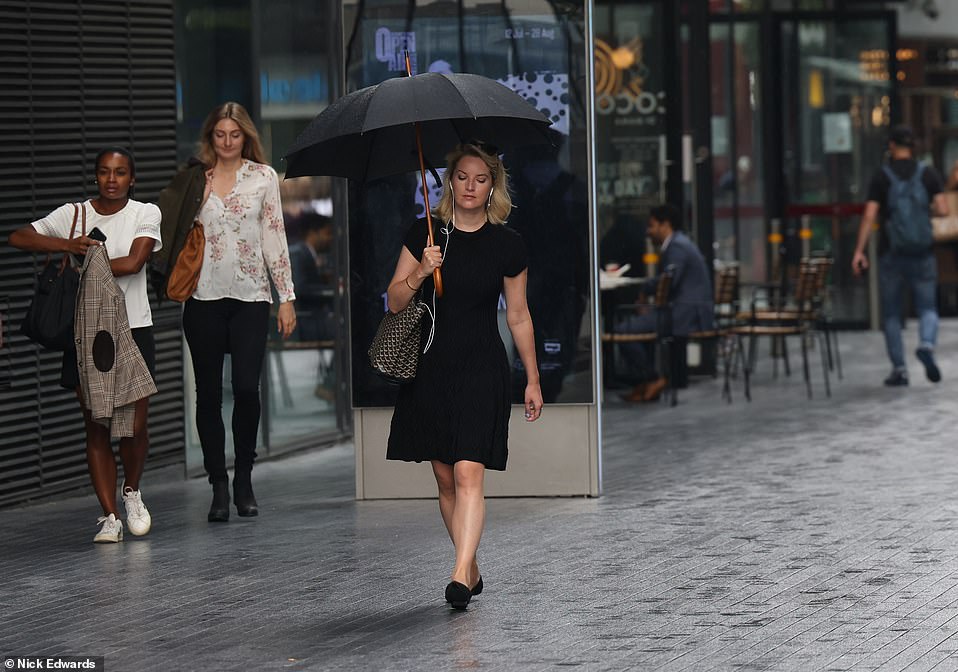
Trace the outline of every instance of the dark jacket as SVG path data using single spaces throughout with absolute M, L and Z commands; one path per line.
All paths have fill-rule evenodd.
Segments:
M 660 269 L 674 268 L 671 290 L 672 333 L 678 336 L 685 336 L 692 332 L 710 330 L 714 328 L 714 302 L 711 275 L 704 257 L 696 245 L 683 232 L 675 232 L 668 246 L 661 255 Z
M 151 279 L 159 301 L 166 299 L 166 287 L 167 279 L 185 242 L 187 235 L 202 204 L 206 181 L 206 165 L 192 158 L 187 166 L 180 170 L 159 194 L 158 205 L 162 213 L 161 236 L 165 246 L 153 255 L 150 264 Z

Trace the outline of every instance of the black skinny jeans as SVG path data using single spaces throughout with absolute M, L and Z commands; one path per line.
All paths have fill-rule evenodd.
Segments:
M 191 298 L 186 302 L 183 315 L 183 329 L 190 351 L 196 383 L 197 404 L 196 413 L 197 428 L 204 456 L 204 466 L 211 483 L 227 480 L 225 453 L 225 429 L 222 416 L 223 373 L 225 353 L 231 353 L 232 385 L 234 403 L 232 422 L 236 479 L 248 479 L 256 456 L 257 434 L 261 411 L 259 387 L 267 340 L 269 308 L 268 302 L 247 302 L 231 299 L 200 301 Z

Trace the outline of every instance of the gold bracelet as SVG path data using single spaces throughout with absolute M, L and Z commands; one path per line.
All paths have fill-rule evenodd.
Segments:
M 414 287 L 409 283 L 408 277 L 407 275 L 404 279 L 405 284 L 414 292 L 418 292 L 418 288 Z

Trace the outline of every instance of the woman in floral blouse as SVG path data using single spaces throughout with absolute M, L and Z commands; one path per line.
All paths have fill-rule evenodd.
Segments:
M 199 143 L 199 159 L 207 167 L 204 199 L 196 218 L 204 227 L 206 242 L 198 286 L 184 307 L 183 326 L 191 355 L 197 390 L 196 423 L 214 498 L 207 519 L 212 522 L 224 522 L 229 520 L 229 491 L 225 457 L 225 431 L 222 413 L 222 385 L 225 353 L 230 352 L 234 406 L 232 417 L 234 455 L 233 500 L 239 516 L 257 516 L 258 506 L 250 483 L 261 411 L 259 384 L 266 346 L 271 301 L 270 278 L 279 298 L 277 330 L 285 339 L 295 329 L 294 292 L 276 172 L 266 164 L 258 133 L 245 108 L 231 101 L 214 109 L 205 121 Z

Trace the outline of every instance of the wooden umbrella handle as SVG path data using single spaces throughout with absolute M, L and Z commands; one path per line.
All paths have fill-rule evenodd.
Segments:
M 417 144 L 419 155 L 423 196 L 427 222 L 427 239 L 429 247 L 435 245 L 433 233 L 433 225 L 431 215 L 431 210 L 426 179 L 426 173 L 421 145 L 421 130 L 420 125 L 417 121 L 415 125 Z M 439 268 L 435 268 L 433 272 L 433 279 L 437 297 L 443 297 L 443 286 L 441 273 Z
M 427 236 L 428 246 L 435 246 L 431 214 L 431 210 L 426 179 L 426 172 L 422 147 L 421 130 L 421 126 L 419 122 L 415 122 L 415 129 L 419 163 L 420 167 L 422 188 L 427 222 Z M 440 269 L 436 268 L 433 272 L 433 279 L 437 297 L 443 297 L 443 284 Z M 411 76 L 411 64 L 408 50 L 405 53 L 405 61 L 407 76 Z

